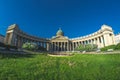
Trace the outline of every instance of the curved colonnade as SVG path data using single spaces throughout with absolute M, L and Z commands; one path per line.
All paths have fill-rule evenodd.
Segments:
M 99 48 L 103 48 L 102 47 L 111 45 L 115 44 L 114 35 L 113 31 L 111 27 L 106 25 L 102 25 L 100 30 L 97 31 L 91 34 L 81 37 L 71 39 L 72 41 L 75 45 L 76 46 L 78 46 L 80 44 L 97 44 Z
M 96 32 L 86 36 L 75 38 L 69 39 L 68 37 L 64 36 L 64 34 L 61 29 L 57 31 L 59 32 L 57 32 L 55 37 L 54 35 L 51 39 L 41 38 L 33 36 L 30 35 L 24 32 L 19 29 L 18 25 L 14 24 L 10 26 L 9 26 L 7 30 L 5 39 L 5 43 L 8 44 L 19 47 L 20 49 L 21 47 L 23 44 L 23 43 L 28 42 L 34 42 L 38 44 L 38 45 L 43 47 L 46 48 L 47 51 L 72 51 L 78 46 L 81 44 L 97 44 L 98 46 L 98 48 L 102 48 L 102 47 L 110 45 L 115 44 L 114 35 L 112 28 L 110 26 L 104 25 L 101 26 L 101 29 Z
M 20 30 L 17 24 L 12 24 L 14 25 L 9 26 L 7 30 L 5 39 L 5 43 L 10 45 L 17 46 L 19 48 L 21 48 L 24 43 L 27 42 L 33 42 L 38 44 L 38 45 L 43 47 L 47 49 L 48 51 L 49 41 L 49 40 L 44 38 L 40 38 L 35 36 L 32 36 Z

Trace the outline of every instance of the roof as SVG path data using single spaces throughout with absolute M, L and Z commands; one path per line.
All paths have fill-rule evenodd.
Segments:
M 60 27 L 56 34 L 56 36 L 64 36 L 64 34 L 62 30 L 61 29 Z

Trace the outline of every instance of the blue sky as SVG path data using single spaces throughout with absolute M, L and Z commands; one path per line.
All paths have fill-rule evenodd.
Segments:
M 56 34 L 56 33 L 60 26 L 61 27 L 65 34 L 65 36 L 67 36 L 71 38 L 82 36 L 92 33 L 100 29 L 101 25 L 106 24 L 112 27 L 115 33 L 115 34 L 119 32 L 120 32 L 120 0 L 0 0 L 0 33 L 5 35 L 5 32 L 8 26 L 15 23 L 19 25 L 20 29 L 24 30 L 23 31 L 33 35 L 48 38 L 50 38 Z

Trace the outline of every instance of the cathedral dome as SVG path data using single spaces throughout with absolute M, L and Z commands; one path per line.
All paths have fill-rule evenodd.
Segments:
M 62 30 L 60 29 L 59 29 L 56 34 L 56 36 L 64 36 L 64 34 Z

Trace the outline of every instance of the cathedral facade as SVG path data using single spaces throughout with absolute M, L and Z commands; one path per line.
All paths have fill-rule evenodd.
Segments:
M 115 44 L 115 36 L 111 27 L 107 25 L 102 25 L 100 29 L 97 31 L 91 34 L 85 36 L 74 38 L 71 39 L 66 36 L 64 36 L 64 32 L 60 29 L 57 31 L 56 36 L 54 36 L 50 39 L 42 38 L 30 35 L 26 33 L 19 29 L 18 25 L 16 24 L 12 24 L 14 25 L 9 26 L 6 32 L 5 41 L 4 40 L 5 44 L 7 44 L 19 47 L 20 49 L 24 43 L 27 42 L 33 42 L 45 48 L 46 48 L 47 51 L 75 51 L 73 50 L 81 44 L 94 44 L 98 45 L 98 48 L 100 48 L 111 45 Z

